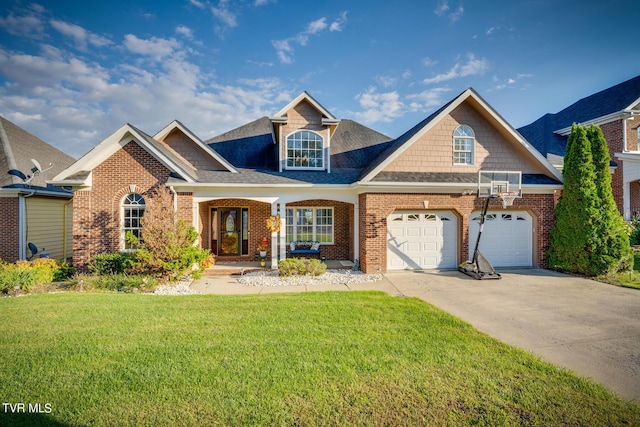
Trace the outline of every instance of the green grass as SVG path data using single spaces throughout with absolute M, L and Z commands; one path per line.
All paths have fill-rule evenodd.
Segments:
M 618 286 L 637 289 L 640 289 L 640 252 L 634 252 L 634 267 L 633 271 L 629 272 L 624 272 L 602 276 L 596 279 L 600 281 Z
M 104 293 L 65 293 L 0 299 L 3 329 L 0 342 L 0 399 L 4 402 L 50 404 L 51 414 L 6 414 L 0 406 L 0 425 L 152 425 L 469 425 L 640 425 L 640 406 L 620 400 L 604 388 L 482 334 L 469 325 L 417 299 L 397 298 L 374 292 L 337 292 L 244 296 L 213 296 L 165 297 L 149 295 Z

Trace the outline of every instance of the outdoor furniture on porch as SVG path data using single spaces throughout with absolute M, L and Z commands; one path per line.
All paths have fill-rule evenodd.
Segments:
M 291 241 L 289 245 L 289 253 L 291 256 L 308 255 L 314 255 L 321 259 L 320 242 Z

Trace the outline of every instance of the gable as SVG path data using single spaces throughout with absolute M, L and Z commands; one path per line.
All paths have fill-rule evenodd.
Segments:
M 514 142 L 504 130 L 497 126 L 486 115 L 466 101 L 444 116 L 425 133 L 421 135 L 397 158 L 381 171 L 384 172 L 472 173 L 481 170 L 520 170 L 524 173 L 544 173 L 545 169 L 536 160 L 526 148 Z M 476 136 L 473 153 L 474 160 L 472 165 L 454 165 L 453 160 L 453 134 L 458 125 L 466 125 L 472 128 Z
M 226 170 L 228 169 L 215 159 L 202 147 L 194 143 L 193 140 L 183 133 L 180 129 L 176 128 L 169 133 L 162 141 L 172 149 L 186 162 L 190 164 L 197 170 L 218 171 Z

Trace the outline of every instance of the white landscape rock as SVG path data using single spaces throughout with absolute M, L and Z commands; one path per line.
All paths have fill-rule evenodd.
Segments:
M 290 286 L 336 284 L 371 283 L 382 280 L 383 276 L 380 274 L 365 274 L 361 272 L 353 272 L 350 270 L 327 270 L 327 272 L 319 276 L 300 276 L 280 277 L 277 271 L 247 273 L 238 279 L 239 283 L 251 286 L 263 286 L 267 287 L 284 286 Z

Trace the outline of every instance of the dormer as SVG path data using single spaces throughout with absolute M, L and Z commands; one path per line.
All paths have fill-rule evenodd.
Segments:
M 276 142 L 279 146 L 279 172 L 301 170 L 330 172 L 330 154 L 331 138 L 341 120 L 337 119 L 305 91 L 293 100 L 271 118 L 276 138 Z

